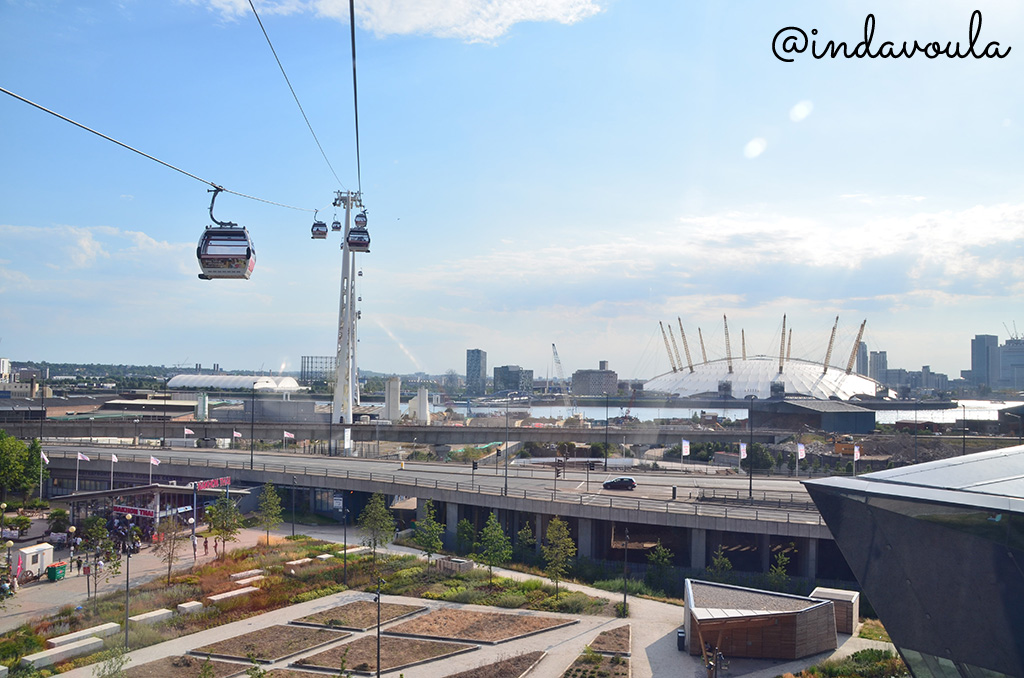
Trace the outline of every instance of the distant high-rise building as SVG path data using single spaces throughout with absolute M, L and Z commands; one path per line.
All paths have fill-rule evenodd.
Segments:
M 301 356 L 301 362 L 299 383 L 307 385 L 320 381 L 333 382 L 335 377 L 336 356 Z M 215 369 L 220 366 L 215 365 Z
M 868 348 L 866 342 L 860 342 L 858 348 L 856 356 L 856 372 L 864 376 L 869 376 L 869 359 Z
M 618 386 L 618 374 L 614 371 L 607 369 L 608 361 L 599 361 L 600 370 L 576 370 L 572 376 L 572 393 L 578 395 L 589 395 L 616 394 Z
M 999 372 L 1000 376 L 999 387 L 1015 390 L 1024 390 L 1024 339 L 1018 338 L 1010 338 L 998 350 Z
M 972 382 L 977 386 L 984 385 L 994 389 L 997 385 L 1000 371 L 998 337 L 994 335 L 976 335 L 971 342 L 971 368 Z
M 401 379 L 396 376 L 387 380 L 385 387 L 384 419 L 392 421 L 398 421 L 401 417 L 401 402 L 400 398 L 401 390 Z
M 0 383 L 8 383 L 11 379 L 11 364 L 9 359 L 5 358 L 0 358 Z
M 507 365 L 509 366 L 495 367 L 493 373 L 493 389 L 495 392 L 504 391 L 514 391 L 526 393 L 532 392 L 533 380 L 533 371 L 524 369 L 517 365 Z
M 487 377 L 486 356 L 486 352 L 479 349 L 467 349 L 466 376 L 466 396 L 483 396 L 486 392 L 486 381 Z
M 888 367 L 887 364 L 887 351 L 871 351 L 869 354 L 868 377 L 882 383 L 886 383 Z

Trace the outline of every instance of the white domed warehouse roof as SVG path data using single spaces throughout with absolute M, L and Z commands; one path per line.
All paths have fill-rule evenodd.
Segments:
M 172 377 L 168 383 L 168 387 L 173 388 L 254 389 L 258 390 L 295 391 L 301 388 L 297 381 L 291 377 L 258 376 L 252 375 L 223 375 L 183 374 Z
M 732 359 L 733 372 L 729 373 L 727 358 L 694 365 L 692 373 L 688 367 L 656 377 L 645 383 L 645 391 L 665 392 L 683 397 L 718 394 L 720 382 L 731 382 L 731 396 L 740 400 L 751 394 L 761 399 L 770 398 L 773 384 L 782 384 L 786 395 L 802 395 L 822 399 L 838 398 L 846 401 L 855 395 L 874 397 L 877 389 L 883 388 L 876 381 L 856 373 L 846 374 L 844 369 L 832 366 L 826 371 L 821 363 L 795 359 L 786 360 L 781 375 L 779 371 L 779 359 L 766 356 L 753 356 L 746 359 Z

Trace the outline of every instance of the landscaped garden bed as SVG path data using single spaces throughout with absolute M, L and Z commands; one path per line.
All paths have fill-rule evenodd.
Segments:
M 278 625 L 264 628 L 194 649 L 189 654 L 201 657 L 209 656 L 222 657 L 244 660 L 256 660 L 270 663 L 294 655 L 321 645 L 346 638 L 352 634 L 326 629 L 287 625 Z
M 477 649 L 476 645 L 384 636 L 380 638 L 381 648 L 381 671 L 389 671 Z M 377 637 L 368 635 L 358 639 L 332 648 L 295 662 L 296 667 L 313 667 L 331 671 L 338 671 L 343 660 L 347 669 L 356 673 L 368 674 L 375 673 L 377 669 Z
M 630 674 L 629 665 L 629 659 L 619 656 L 606 656 L 594 651 L 588 646 L 584 651 L 562 675 L 562 678 L 628 678 Z
M 135 666 L 129 664 L 125 672 L 126 678 L 198 678 L 207 659 L 183 655 L 172 657 L 165 657 L 148 663 Z M 242 669 L 238 664 L 218 661 L 210 659 L 209 664 L 213 672 L 213 678 L 222 678 L 236 674 Z
M 560 618 L 533 615 L 479 612 L 455 608 L 443 608 L 389 628 L 387 633 L 476 642 L 497 643 L 577 623 L 577 620 L 568 620 Z
M 449 676 L 448 678 L 520 678 L 544 657 L 545 653 L 542 650 L 518 655 Z
M 630 650 L 631 629 L 629 623 L 616 628 L 605 631 L 599 634 L 590 645 L 591 649 L 601 653 L 629 655 Z
M 363 631 L 375 627 L 377 623 L 378 607 L 373 601 L 365 600 L 358 600 L 294 620 L 292 624 L 298 624 Z M 380 623 L 382 624 L 426 610 L 426 607 L 382 602 L 379 607 Z

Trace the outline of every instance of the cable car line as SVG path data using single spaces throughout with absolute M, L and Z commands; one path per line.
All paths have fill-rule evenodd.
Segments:
M 324 159 L 338 183 L 344 189 L 345 187 L 343 183 L 338 176 L 326 154 L 302 106 L 279 57 L 256 9 L 252 1 L 253 0 L 249 0 L 249 4 L 279 67 L 284 78 L 301 113 Z
M 308 208 L 298 207 L 242 193 L 225 188 L 213 182 L 200 177 L 153 156 L 56 112 L 0 86 L 1 92 L 32 106 L 42 111 L 133 152 L 164 166 L 207 185 L 218 191 L 229 193 L 240 197 L 284 208 L 307 212 L 315 210 Z
M 354 0 L 349 0 L 351 49 L 352 54 L 353 93 L 354 107 L 355 141 L 357 168 L 357 189 L 359 194 L 362 195 L 361 182 L 360 147 L 359 140 L 358 107 L 356 68 L 355 20 L 354 17 Z

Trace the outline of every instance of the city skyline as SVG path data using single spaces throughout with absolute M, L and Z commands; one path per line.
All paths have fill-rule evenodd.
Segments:
M 360 366 L 374 372 L 462 374 L 467 348 L 479 346 L 491 365 L 520 364 L 538 377 L 554 376 L 550 347 L 557 344 L 567 376 L 605 360 L 623 378 L 650 378 L 671 370 L 658 323 L 683 323 L 693 351 L 701 328 L 710 359 L 725 356 L 722 316 L 727 315 L 735 357 L 743 329 L 749 354 L 777 354 L 783 313 L 793 330 L 793 358 L 823 360 L 835 317 L 840 317 L 831 363 L 845 365 L 863 319 L 869 351 L 887 351 L 888 365 L 958 375 L 970 366 L 974 335 L 1009 336 L 1024 290 L 1024 197 L 1020 162 L 1022 95 L 1016 81 L 1024 57 L 1024 8 L 1001 0 L 983 0 L 968 9 L 951 0 L 897 3 L 632 3 L 611 0 L 356 2 L 361 177 L 372 252 L 359 256 Z M 163 365 L 220 364 L 226 369 L 299 370 L 301 357 L 334 354 L 340 273 L 337 237 L 310 240 L 314 213 L 221 194 L 214 215 L 249 228 L 259 256 L 251 281 L 199 281 L 194 247 L 208 219 L 209 187 L 2 94 L 0 119 L 8 133 L 0 167 L 0 355 L 16 360 Z M 228 190 L 303 209 L 315 210 L 330 223 L 334 190 L 357 189 L 347 3 L 336 0 L 255 3 L 314 132 L 311 136 L 246 1 L 5 3 L 0 24 L 0 86 Z M 867 13 L 874 13 L 876 46 L 884 40 L 968 41 L 972 11 L 984 16 L 978 44 L 999 41 L 1006 58 L 777 59 L 772 36 L 789 26 L 817 32 L 822 40 L 862 40 Z

